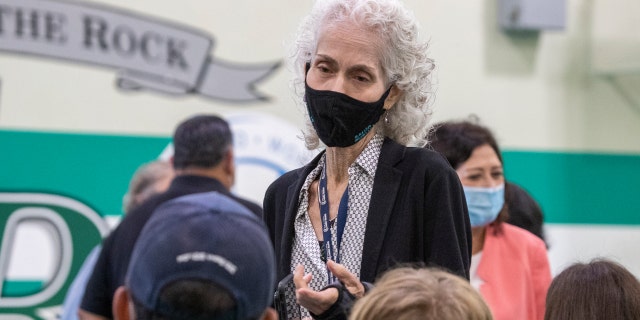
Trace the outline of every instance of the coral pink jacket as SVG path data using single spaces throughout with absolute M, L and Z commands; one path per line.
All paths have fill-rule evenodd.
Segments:
M 544 318 L 546 294 L 552 278 L 546 248 L 543 241 L 528 231 L 502 222 L 502 233 L 496 233 L 496 228 L 492 226 L 487 227 L 482 256 L 478 269 L 477 274 L 484 282 L 480 287 L 480 292 L 492 311 L 495 320 L 539 320 Z

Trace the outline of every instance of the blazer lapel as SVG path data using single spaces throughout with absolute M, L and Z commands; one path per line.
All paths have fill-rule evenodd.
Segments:
M 286 208 L 282 238 L 281 239 L 281 251 L 279 264 L 280 264 L 282 268 L 281 270 L 289 270 L 290 266 L 293 244 L 295 233 L 294 227 L 295 217 L 299 208 L 298 203 L 301 189 L 308 174 L 316 167 L 319 160 L 324 152 L 322 152 L 308 164 L 301 168 L 295 182 L 288 187 L 286 199 Z
M 402 176 L 402 172 L 394 167 L 404 157 L 405 147 L 396 143 L 392 140 L 385 138 L 381 151 L 379 160 L 375 176 L 367 220 L 362 257 L 361 272 L 360 280 L 372 282 L 375 280 L 376 268 L 380 256 L 388 222 L 393 212 L 395 201 L 400 185 Z

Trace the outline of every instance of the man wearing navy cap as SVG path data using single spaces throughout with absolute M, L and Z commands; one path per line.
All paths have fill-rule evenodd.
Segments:
M 235 174 L 232 133 L 228 124 L 224 119 L 214 115 L 198 115 L 185 120 L 176 128 L 173 138 L 174 152 L 172 162 L 176 175 L 167 191 L 149 199 L 126 215 L 114 231 L 103 241 L 102 250 L 87 284 L 85 293 L 78 313 L 81 320 L 112 319 L 112 299 L 117 288 L 123 284 L 134 246 L 142 229 L 156 208 L 167 201 L 185 195 L 215 191 L 231 198 L 254 213 L 255 217 L 261 217 L 262 211 L 259 205 L 235 196 L 229 191 L 234 182 Z
M 210 192 L 181 197 L 167 202 L 159 207 L 145 226 L 134 248 L 124 286 L 119 287 L 114 298 L 113 314 L 116 319 L 227 319 L 231 320 L 266 319 L 278 319 L 275 310 L 270 307 L 273 297 L 275 278 L 275 256 L 265 227 L 262 221 L 244 207 L 228 197 L 217 192 Z

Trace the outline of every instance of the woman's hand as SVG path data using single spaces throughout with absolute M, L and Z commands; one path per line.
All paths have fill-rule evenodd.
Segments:
M 327 265 L 329 269 L 344 286 L 356 299 L 360 298 L 364 296 L 365 290 L 364 286 L 358 278 L 341 264 L 339 264 L 331 260 L 328 260 Z
M 304 266 L 298 265 L 295 270 L 293 280 L 296 287 L 296 295 L 297 303 L 314 314 L 319 315 L 326 311 L 337 302 L 339 295 L 337 288 L 330 288 L 320 291 L 315 291 L 308 286 L 312 278 L 311 274 L 304 274 Z M 347 270 L 344 266 L 329 259 L 327 263 L 327 267 L 331 273 L 335 275 L 338 280 L 342 283 L 349 293 L 357 298 L 361 298 L 365 292 L 365 288 L 356 275 Z
M 339 296 L 338 290 L 335 288 L 331 288 L 321 291 L 315 291 L 308 286 L 312 278 L 312 274 L 304 274 L 304 267 L 300 264 L 295 268 L 293 279 L 296 289 L 296 299 L 298 304 L 311 312 L 311 313 L 319 315 L 328 310 L 337 300 Z

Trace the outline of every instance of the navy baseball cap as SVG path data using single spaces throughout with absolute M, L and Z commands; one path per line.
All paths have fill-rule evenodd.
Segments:
M 133 299 L 150 311 L 160 312 L 169 318 L 173 311 L 160 301 L 159 296 L 165 286 L 179 280 L 201 280 L 210 281 L 230 292 L 236 301 L 235 318 L 240 320 L 257 318 L 271 305 L 275 282 L 275 255 L 264 223 L 250 211 L 232 199 L 217 192 L 209 192 L 185 196 L 169 201 L 158 207 L 143 229 L 135 245 L 127 274 L 126 285 Z

